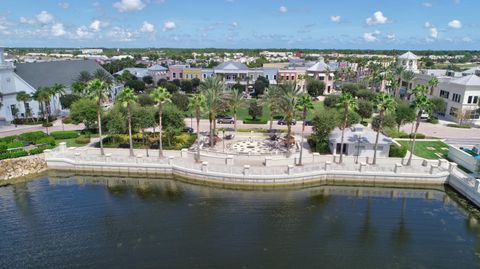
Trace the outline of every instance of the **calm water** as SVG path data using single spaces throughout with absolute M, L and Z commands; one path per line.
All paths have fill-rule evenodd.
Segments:
M 480 268 L 480 226 L 477 222 L 478 211 L 459 204 L 456 196 L 440 191 L 371 188 L 321 187 L 299 190 L 249 191 L 219 189 L 192 185 L 169 180 L 108 179 L 79 176 L 74 178 L 44 178 L 26 183 L 0 188 L 0 268 L 278 268 Z

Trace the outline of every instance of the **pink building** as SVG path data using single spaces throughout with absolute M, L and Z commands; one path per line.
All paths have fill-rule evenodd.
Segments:
M 326 64 L 323 60 L 321 60 L 312 66 L 307 69 L 307 76 L 321 81 L 325 83 L 325 87 L 324 94 L 330 94 L 333 92 L 334 88 L 334 75 L 333 71 L 330 70 L 330 66 Z

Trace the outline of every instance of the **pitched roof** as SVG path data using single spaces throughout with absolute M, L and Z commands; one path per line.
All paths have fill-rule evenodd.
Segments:
M 418 58 L 418 56 L 417 56 L 411 52 L 409 51 L 403 54 L 398 57 L 400 59 L 413 60 L 417 60 Z
M 138 78 L 142 78 L 149 75 L 148 72 L 147 68 L 137 68 L 133 67 L 135 68 L 126 68 L 119 71 L 114 74 L 117 75 L 121 75 L 126 71 L 127 71 L 131 74 L 137 77 Z
M 451 83 L 467 86 L 480 86 L 480 77 L 477 76 L 477 75 L 471 74 L 473 75 L 468 75 L 457 79 L 451 80 Z
M 33 87 L 37 89 L 40 87 L 49 87 L 57 83 L 63 84 L 64 86 L 69 87 L 78 77 L 83 70 L 92 73 L 99 69 L 103 69 L 100 65 L 93 60 L 68 60 L 64 61 L 39 62 L 33 63 L 17 63 L 15 73 Z
M 147 69 L 150 71 L 167 71 L 168 69 L 161 65 L 157 64 L 155 65 L 153 65 Z
M 248 68 L 246 65 L 239 62 L 225 62 L 221 64 L 214 68 L 216 70 L 248 70 Z
M 318 72 L 323 72 L 330 68 L 329 64 L 328 66 L 324 61 L 319 61 L 312 66 L 307 69 L 307 71 Z

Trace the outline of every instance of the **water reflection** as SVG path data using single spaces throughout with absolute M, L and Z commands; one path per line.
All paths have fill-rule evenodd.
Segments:
M 480 266 L 476 253 L 480 250 L 480 228 L 478 215 L 458 197 L 442 190 L 424 189 L 330 186 L 315 187 L 304 189 L 244 190 L 224 189 L 188 184 L 169 179 L 129 178 L 98 176 L 55 175 L 42 180 L 0 189 L 0 226 L 4 231 L 0 245 L 0 268 L 55 268 L 59 267 L 122 268 L 162 267 L 167 268 L 243 268 L 315 268 L 319 267 L 332 268 L 411 268 L 415 267 L 434 268 L 474 268 Z

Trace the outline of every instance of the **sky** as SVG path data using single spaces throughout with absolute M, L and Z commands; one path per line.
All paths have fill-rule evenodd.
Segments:
M 0 0 L 0 46 L 11 47 L 109 47 L 113 48 L 156 47 L 194 48 L 294 48 L 331 49 L 390 49 L 475 50 L 480 49 L 480 22 L 476 19 L 480 8 L 480 0 L 337 0 L 333 1 L 317 0 L 110 0 Z

